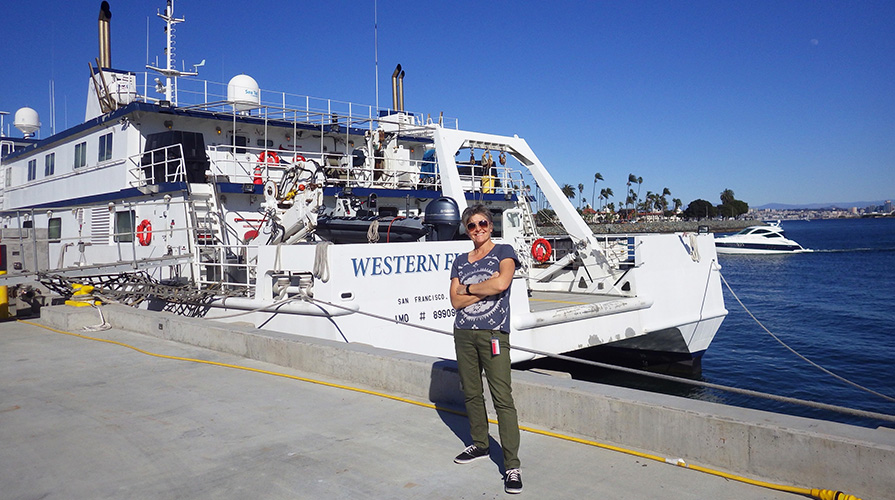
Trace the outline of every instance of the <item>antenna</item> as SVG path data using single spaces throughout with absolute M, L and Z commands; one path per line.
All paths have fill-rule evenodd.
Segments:
M 379 107 L 378 63 L 378 15 L 377 0 L 374 0 L 374 56 L 375 78 L 375 91 L 376 97 L 375 97 L 377 113 L 378 113 Z
M 198 74 L 196 71 L 190 72 L 176 70 L 175 53 L 175 25 L 185 21 L 185 18 L 178 18 L 174 17 L 174 0 L 168 0 L 165 12 L 164 14 L 157 13 L 158 17 L 164 20 L 166 24 L 165 29 L 167 43 L 165 51 L 166 61 L 166 66 L 163 68 L 147 65 L 147 69 L 153 70 L 165 76 L 165 82 L 164 86 L 165 100 L 176 106 L 177 102 L 176 80 L 178 76 L 194 76 Z M 194 69 L 204 64 L 204 62 L 194 66 Z
M 4 131 L 4 127 L 3 120 L 4 122 L 4 117 L 10 113 L 5 111 L 0 111 L 0 137 L 6 137 L 6 133 Z
M 50 132 L 51 136 L 55 134 L 55 88 L 54 81 L 52 78 L 49 83 L 50 110 Z

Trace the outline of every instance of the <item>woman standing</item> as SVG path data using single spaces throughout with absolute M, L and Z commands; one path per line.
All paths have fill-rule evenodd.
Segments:
M 485 373 L 498 419 L 499 434 L 504 456 L 505 478 L 505 491 L 509 493 L 521 493 L 522 486 L 518 455 L 519 433 L 516 411 L 512 395 L 509 347 L 510 315 L 510 285 L 516 268 L 519 264 L 512 246 L 504 244 L 498 245 L 491 240 L 493 222 L 490 210 L 481 204 L 465 209 L 461 219 L 475 247 L 469 253 L 459 255 L 452 265 L 450 293 L 451 303 L 457 311 L 454 324 L 454 339 L 460 379 L 465 401 L 473 444 L 465 449 L 454 461 L 463 464 L 489 455 L 488 421 L 483 392 L 482 371 Z

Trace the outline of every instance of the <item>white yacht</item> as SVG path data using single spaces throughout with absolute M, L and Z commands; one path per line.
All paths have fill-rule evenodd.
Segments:
M 614 356 L 632 356 L 638 363 L 677 362 L 698 364 L 726 315 L 712 234 L 594 235 L 523 138 L 460 130 L 455 120 L 404 110 L 403 71 L 399 64 L 392 77 L 392 107 L 387 109 L 264 89 L 249 75 L 236 75 L 226 84 L 203 81 L 168 57 L 166 66 L 141 73 L 113 69 L 106 45 L 87 79 L 88 97 L 84 122 L 44 139 L 4 139 L 0 164 L 0 222 L 9 274 L 0 278 L 14 296 L 36 295 L 31 280 L 62 294 L 73 282 L 94 284 L 101 293 L 135 305 L 228 321 L 251 322 L 259 328 L 446 358 L 455 356 L 450 332 L 454 314 L 448 295 L 449 271 L 455 256 L 472 248 L 459 227 L 460 212 L 473 202 L 488 205 L 494 215 L 496 240 L 513 245 L 522 263 L 511 285 L 513 362 L 535 359 L 545 352 L 590 357 L 609 345 Z M 559 238 L 539 235 L 525 185 L 539 187 L 567 233 Z M 175 17 L 173 0 L 169 0 L 161 17 L 170 48 Z M 26 111 L 17 125 L 27 136 L 39 128 L 37 114 Z M 108 40 L 108 17 L 100 14 L 100 40 Z
M 718 254 L 783 254 L 807 252 L 812 251 L 804 248 L 796 242 L 786 237 L 779 221 L 763 225 L 750 226 L 734 234 L 716 238 L 715 243 Z

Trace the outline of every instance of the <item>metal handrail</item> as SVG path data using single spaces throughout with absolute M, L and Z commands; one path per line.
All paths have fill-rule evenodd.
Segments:
M 135 166 L 128 169 L 129 179 L 127 183 L 133 187 L 137 187 L 166 182 L 186 182 L 186 172 L 182 145 L 177 143 L 130 156 L 127 160 Z M 159 167 L 163 168 L 161 179 L 156 179 Z M 151 159 L 148 163 L 143 161 L 147 156 Z M 156 157 L 162 158 L 156 161 Z
M 334 116 L 347 119 L 347 123 L 371 123 L 379 120 L 380 111 L 387 112 L 395 110 L 356 103 L 277 91 L 260 89 L 259 108 L 266 108 L 300 112 L 317 116 Z M 210 111 L 236 113 L 227 99 L 227 84 L 189 77 L 179 77 L 178 82 L 178 99 L 185 96 L 187 103 L 178 102 L 179 107 L 194 109 L 205 109 Z M 149 74 L 141 71 L 143 75 L 143 98 L 149 102 L 159 100 L 150 97 Z M 424 120 L 425 114 L 418 112 L 404 112 L 414 116 L 419 126 L 435 123 L 429 116 Z M 458 129 L 459 119 L 440 117 L 438 121 L 444 127 Z

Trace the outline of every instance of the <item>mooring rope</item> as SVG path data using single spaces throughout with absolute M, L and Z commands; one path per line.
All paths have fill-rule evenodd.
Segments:
M 518 346 L 511 345 L 512 349 L 545 357 L 648 377 L 673 382 L 792 404 L 810 407 L 865 418 L 895 422 L 895 415 L 873 412 L 813 401 L 755 391 L 646 371 L 594 361 Z M 322 304 L 388 322 L 444 335 L 453 336 L 453 332 L 413 323 L 400 321 L 373 313 L 353 309 L 309 296 L 302 290 L 302 294 L 254 309 L 227 315 L 205 318 L 211 320 L 222 319 L 250 314 L 256 312 L 278 313 L 269 309 L 273 307 L 278 307 L 293 301 L 307 301 Z M 806 362 L 841 381 L 889 401 L 895 401 L 892 397 L 854 383 L 820 366 L 791 348 L 770 331 L 758 320 L 733 291 L 730 285 L 719 271 L 721 279 L 743 309 L 770 335 L 778 342 Z M 139 294 L 144 291 L 131 290 L 131 294 Z M 204 304 L 207 308 L 210 304 Z
M 664 374 L 650 372 L 594 361 L 517 346 L 511 344 L 511 348 L 520 351 L 560 360 L 650 377 L 673 382 L 681 383 L 766 399 L 805 406 L 847 414 L 860 417 L 895 422 L 895 415 L 859 410 L 830 404 L 771 394 L 701 381 L 687 379 Z M 427 326 L 411 323 L 405 323 L 391 318 L 360 310 L 355 310 L 333 303 L 304 295 L 302 299 L 349 311 L 376 319 L 440 334 L 452 336 L 454 333 Z
M 767 333 L 775 340 L 788 350 L 804 361 L 827 374 L 841 381 L 854 387 L 895 403 L 895 398 L 891 397 L 868 388 L 849 380 L 821 366 L 795 350 L 784 342 L 776 335 L 769 330 L 746 306 L 739 298 L 734 291 L 723 275 L 719 271 L 719 275 L 727 288 L 739 304 L 754 321 Z

